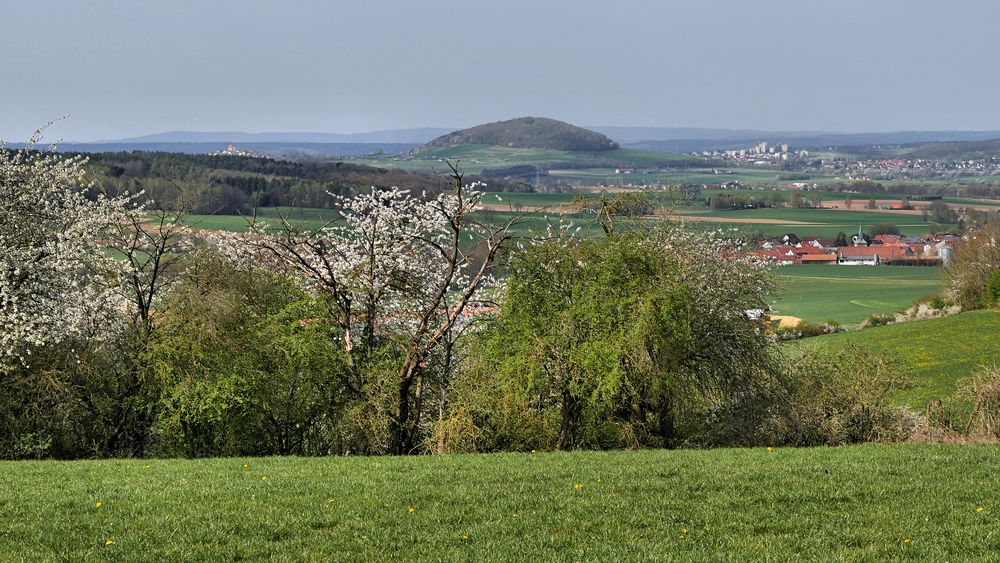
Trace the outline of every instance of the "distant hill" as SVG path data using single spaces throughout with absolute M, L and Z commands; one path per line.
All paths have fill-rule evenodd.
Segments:
M 158 133 L 136 137 L 94 142 L 102 144 L 195 143 L 343 143 L 422 144 L 454 129 L 426 127 L 422 128 L 385 130 L 355 133 L 291 132 L 270 132 L 252 133 L 237 131 L 175 131 Z
M 449 133 L 432 140 L 422 148 L 426 150 L 438 149 L 460 145 L 488 145 L 515 148 L 534 148 L 567 151 L 603 151 L 617 149 L 619 145 L 605 135 L 553 119 L 533 117 L 522 117 L 509 120 L 485 124 Z
M 419 147 L 421 143 L 321 143 L 299 142 L 250 142 L 232 141 L 239 148 L 257 154 L 280 158 L 322 158 L 369 155 L 381 153 L 402 154 Z M 116 152 L 161 152 L 195 154 L 206 154 L 223 150 L 229 142 L 219 141 L 193 142 L 173 142 L 159 141 L 131 142 L 60 143 L 56 148 L 61 152 L 82 152 L 93 153 Z M 14 143 L 7 145 L 13 148 L 23 148 L 24 143 Z
M 954 159 L 969 160 L 996 157 L 1000 157 L 1000 139 L 992 139 L 990 140 L 925 144 L 906 154 L 907 158 L 934 160 L 941 159 Z

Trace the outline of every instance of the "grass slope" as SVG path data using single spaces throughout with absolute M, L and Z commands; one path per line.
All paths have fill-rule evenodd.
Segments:
M 6 486 L 0 488 L 0 557 L 6 560 L 388 560 L 723 560 L 860 559 L 963 560 L 994 557 L 1000 550 L 1000 491 L 990 485 L 1000 467 L 1000 448 L 980 446 L 860 446 L 843 448 L 712 450 L 473 455 L 395 458 L 288 458 L 0 463 Z
M 796 316 L 810 323 L 819 323 L 834 320 L 846 326 L 857 326 L 873 313 L 892 313 L 906 310 L 919 298 L 939 291 L 942 281 L 942 269 L 930 267 L 881 267 L 814 265 L 795 265 L 778 268 L 776 272 L 783 285 L 783 290 L 773 308 L 775 314 Z
M 806 339 L 794 345 L 829 348 L 858 343 L 900 361 L 912 372 L 914 386 L 897 397 L 900 403 L 921 411 L 932 399 L 945 397 L 955 392 L 958 381 L 969 376 L 978 365 L 1000 364 L 1000 312 L 994 310 L 970 312 L 948 317 L 872 328 L 859 331 L 824 336 Z

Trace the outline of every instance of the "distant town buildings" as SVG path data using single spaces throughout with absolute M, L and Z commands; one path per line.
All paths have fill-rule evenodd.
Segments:
M 763 164 L 778 161 L 786 161 L 791 157 L 806 158 L 810 153 L 806 150 L 790 150 L 788 143 L 782 143 L 771 147 L 765 140 L 749 147 L 734 149 L 707 151 L 694 154 L 702 156 Z
M 263 158 L 264 155 L 257 154 L 245 149 L 238 148 L 231 143 L 228 143 L 226 149 L 220 151 L 216 151 L 208 153 L 211 156 L 237 156 L 259 158 Z

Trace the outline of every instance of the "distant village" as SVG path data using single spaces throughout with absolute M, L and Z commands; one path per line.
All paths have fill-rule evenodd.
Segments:
M 265 155 L 258 154 L 248 150 L 239 148 L 230 142 L 225 149 L 208 153 L 209 156 L 236 156 L 258 158 L 265 158 Z
M 927 235 L 914 237 L 890 234 L 878 234 L 869 240 L 859 227 L 859 232 L 848 239 L 834 241 L 808 236 L 800 239 L 793 232 L 765 242 L 752 255 L 761 260 L 775 263 L 779 265 L 810 264 L 853 266 L 863 265 L 930 266 L 947 265 L 954 254 L 954 246 L 961 239 L 952 235 Z

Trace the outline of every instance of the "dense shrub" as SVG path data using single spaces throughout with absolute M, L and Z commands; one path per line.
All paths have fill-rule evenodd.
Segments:
M 993 306 L 1000 305 L 1000 268 L 999 268 L 993 272 L 989 279 L 986 292 L 986 299 L 987 305 Z
M 868 328 L 888 325 L 895 321 L 895 315 L 882 313 L 873 313 L 861 323 L 861 328 Z
M 801 321 L 794 326 L 781 326 L 778 323 L 772 331 L 778 339 L 783 341 L 792 340 L 842 332 L 847 330 L 837 321 L 833 320 L 829 320 L 824 323 L 816 324 L 809 323 L 805 321 Z
M 893 404 L 894 395 L 908 385 L 908 379 L 900 369 L 883 356 L 858 347 L 848 347 L 840 350 L 820 352 L 812 351 L 795 355 L 789 359 L 785 373 L 784 388 L 769 429 L 774 443 L 797 446 L 836 445 L 876 441 L 890 442 L 905 439 L 913 423 L 912 416 Z
M 323 318 L 322 306 L 284 277 L 253 270 L 243 271 L 213 256 L 206 256 L 192 265 L 169 297 L 168 309 L 172 312 L 160 322 L 149 359 L 152 372 L 163 392 L 155 432 L 159 455 L 207 456 L 214 455 L 316 454 L 340 451 L 329 426 L 338 424 L 345 394 L 336 377 L 345 364 L 335 343 L 337 330 L 318 320 Z
M 1000 223 L 993 222 L 978 232 L 967 236 L 956 248 L 955 257 L 947 268 L 947 284 L 951 299 L 966 310 L 990 306 L 990 294 L 991 280 L 1000 267 Z

